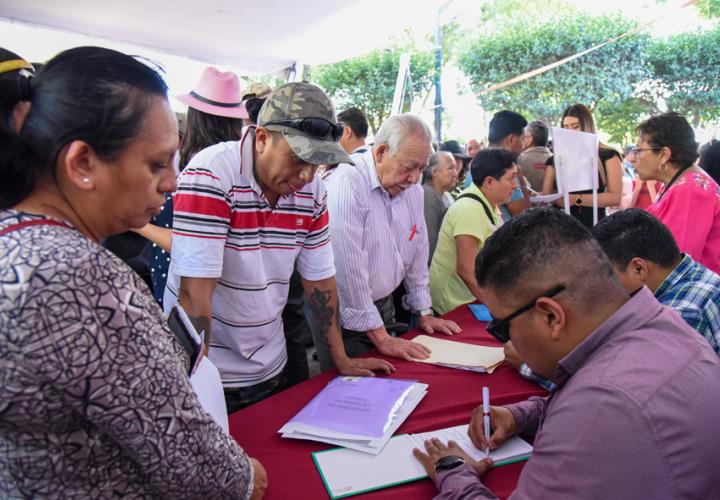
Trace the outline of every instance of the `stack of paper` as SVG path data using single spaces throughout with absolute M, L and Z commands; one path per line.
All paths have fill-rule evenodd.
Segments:
M 313 458 L 331 498 L 341 498 L 418 480 L 428 476 L 419 461 L 413 456 L 413 449 L 418 448 L 425 451 L 424 440 L 435 437 L 445 443 L 453 439 L 468 455 L 477 460 L 485 458 L 485 453 L 474 447 L 467 434 L 468 426 L 464 425 L 420 434 L 409 435 L 405 434 L 392 438 L 379 455 L 371 455 L 341 448 L 312 453 Z M 532 452 L 532 446 L 515 435 L 498 448 L 490 453 L 496 467 L 514 462 L 528 459 Z
M 283 437 L 318 441 L 337 445 L 372 454 L 378 454 L 390 439 L 392 435 L 425 396 L 428 386 L 414 381 L 367 377 L 338 377 L 332 381 L 295 416 L 279 430 Z
M 494 347 L 480 346 L 421 335 L 414 338 L 413 342 L 421 343 L 432 351 L 428 359 L 416 359 L 416 361 L 483 373 L 491 373 L 504 361 L 504 352 L 502 347 Z

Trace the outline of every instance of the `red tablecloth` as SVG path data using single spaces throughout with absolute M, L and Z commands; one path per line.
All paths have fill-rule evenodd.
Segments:
M 259 460 L 267 470 L 269 483 L 266 499 L 320 499 L 330 498 L 311 457 L 311 452 L 334 447 L 322 443 L 281 438 L 277 431 L 319 392 L 338 373 L 334 369 L 229 416 L 229 432 L 249 454 Z M 468 423 L 474 408 L 482 402 L 482 386 L 489 386 L 492 404 L 499 405 L 520 401 L 533 395 L 546 394 L 538 386 L 523 379 L 510 366 L 502 365 L 489 375 L 388 358 L 398 370 L 391 377 L 416 380 L 430 385 L 427 395 L 395 434 L 423 432 Z M 484 330 L 484 324 L 477 321 L 465 305 L 444 316 L 455 321 L 464 329 L 454 340 L 481 345 L 500 345 Z M 430 480 L 422 480 L 357 496 L 369 500 L 397 498 L 430 499 L 437 493 Z M 483 479 L 484 483 L 501 498 L 507 497 L 514 489 L 525 461 L 492 469 Z M 405 338 L 413 338 L 421 332 L 415 331 L 406 334 Z

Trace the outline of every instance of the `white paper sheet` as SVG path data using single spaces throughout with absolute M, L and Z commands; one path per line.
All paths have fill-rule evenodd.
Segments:
M 229 433 L 228 424 L 228 418 L 221 378 L 219 372 L 215 366 L 207 357 L 203 357 L 196 371 L 190 378 L 191 385 L 195 391 L 203 409 L 212 416 L 215 421 L 221 426 L 226 433 Z
M 561 193 L 552 193 L 554 194 L 542 195 L 536 195 L 530 197 L 530 203 L 533 205 L 546 205 L 552 203 L 558 199 L 562 198 L 563 194 Z
M 597 189 L 598 156 L 598 148 L 599 144 L 597 135 L 573 130 L 558 128 L 553 128 L 553 145 L 557 187 L 559 193 L 565 193 L 593 189 Z
M 417 446 L 424 450 L 424 441 L 433 438 L 437 438 L 446 444 L 451 440 L 455 441 L 466 453 L 474 459 L 479 461 L 487 456 L 483 451 L 476 448 L 472 442 L 468 434 L 468 424 L 454 427 L 410 435 L 415 441 Z M 532 452 L 532 446 L 521 438 L 514 436 L 508 440 L 498 449 L 491 451 L 489 455 L 497 465 L 508 463 L 517 459 L 529 456 Z

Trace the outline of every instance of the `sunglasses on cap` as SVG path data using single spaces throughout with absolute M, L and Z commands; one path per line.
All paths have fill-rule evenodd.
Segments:
M 541 295 L 537 297 L 527 304 L 518 309 L 503 319 L 499 320 L 493 318 L 487 326 L 486 329 L 491 335 L 503 344 L 510 340 L 510 321 L 518 316 L 531 309 L 539 299 L 544 297 L 548 298 L 556 295 L 565 289 L 565 285 L 560 284 Z
M 322 139 L 331 139 L 336 142 L 342 137 L 344 127 L 342 123 L 334 123 L 328 120 L 321 118 L 298 118 L 300 119 L 274 120 L 266 122 L 261 126 L 273 125 L 277 125 L 289 127 L 300 131 L 315 138 Z

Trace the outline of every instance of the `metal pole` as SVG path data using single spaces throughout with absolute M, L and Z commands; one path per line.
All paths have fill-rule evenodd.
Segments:
M 442 113 L 443 109 L 442 102 L 441 81 L 442 59 L 442 47 L 443 27 L 441 21 L 441 14 L 444 7 L 440 7 L 437 12 L 435 38 L 435 66 L 434 79 L 435 93 L 434 120 L 435 138 L 438 143 L 442 143 Z
M 407 80 L 407 72 L 409 71 L 410 55 L 409 53 L 403 53 L 400 57 L 399 66 L 393 100 L 391 111 L 391 116 L 402 113 L 402 105 L 405 92 L 405 84 Z

